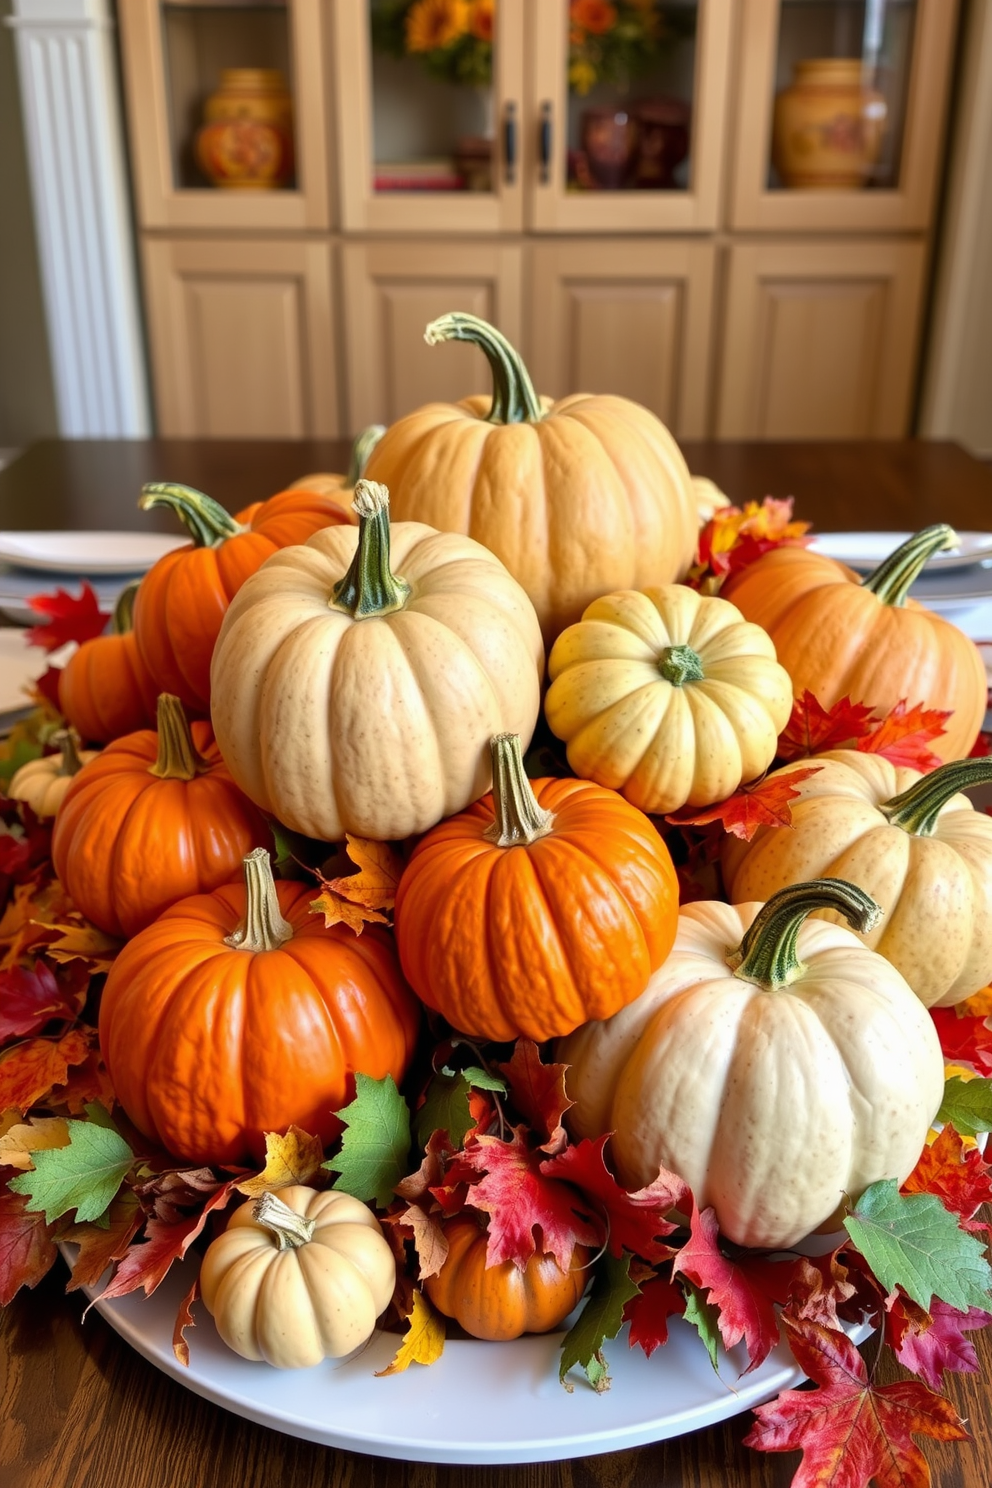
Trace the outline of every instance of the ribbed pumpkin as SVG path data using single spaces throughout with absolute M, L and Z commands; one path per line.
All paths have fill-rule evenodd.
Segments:
M 490 1341 L 510 1340 L 527 1333 L 545 1333 L 557 1327 L 581 1298 L 589 1278 L 587 1248 L 576 1245 L 569 1270 L 562 1271 L 556 1258 L 539 1247 L 523 1269 L 510 1260 L 491 1267 L 486 1266 L 488 1235 L 475 1217 L 463 1211 L 444 1224 L 444 1236 L 450 1248 L 439 1272 L 425 1279 L 422 1286 L 433 1305 L 442 1313 L 456 1320 L 471 1336 Z
M 261 808 L 307 836 L 333 841 L 350 833 L 379 840 L 401 839 L 427 829 L 483 794 L 490 784 L 489 738 L 508 727 L 530 739 L 539 711 L 544 655 L 537 619 L 525 593 L 492 553 L 469 539 L 413 523 L 389 524 L 388 491 L 363 480 L 355 490 L 361 528 L 329 527 L 301 546 L 279 552 L 240 591 L 225 619 L 214 655 L 212 716 L 220 749 L 236 781 Z
M 59 706 L 64 716 L 84 740 L 104 744 L 127 733 L 154 726 L 158 691 L 138 649 L 132 626 L 133 609 L 138 583 L 132 583 L 121 592 L 114 610 L 112 633 L 86 641 L 76 650 L 58 676 Z
M 245 857 L 242 881 L 181 900 L 128 942 L 112 966 L 101 996 L 99 1042 L 119 1102 L 137 1128 L 183 1161 L 211 1164 L 252 1164 L 265 1159 L 265 1131 L 285 1131 L 292 1122 L 328 1143 L 341 1131 L 335 1112 L 354 1097 L 354 1073 L 401 1081 L 412 1055 L 421 1011 L 401 975 L 391 935 L 371 924 L 358 936 L 346 925 L 324 926 L 323 916 L 312 914 L 313 884 L 273 880 L 268 852 L 260 847 Z
M 237 875 L 244 855 L 250 848 L 271 842 L 271 831 L 258 810 L 239 792 L 222 760 L 208 722 L 189 723 L 177 698 L 164 693 L 158 701 L 158 731 L 140 730 L 112 742 L 70 784 L 57 817 L 52 840 L 52 858 L 56 874 L 78 909 L 103 931 L 116 936 L 132 936 L 171 904 L 192 893 L 208 891 Z
M 789 720 L 793 698 L 789 674 L 776 662 L 774 646 L 764 629 L 745 621 L 735 606 L 718 597 L 706 597 L 683 585 L 664 585 L 642 591 L 622 591 L 594 601 L 577 624 L 566 629 L 556 640 L 548 662 L 551 685 L 545 697 L 545 715 L 553 732 L 566 742 L 568 762 L 577 775 L 617 790 L 645 813 L 667 813 L 686 805 L 705 806 L 722 800 L 767 769 L 776 754 L 779 734 Z
M 456 404 L 430 403 L 392 424 L 373 451 L 366 468 L 369 478 L 389 486 L 395 519 L 422 521 L 442 530 L 466 533 L 493 551 L 525 589 L 536 608 L 547 644 L 597 596 L 616 589 L 668 582 L 683 577 L 694 560 L 698 527 L 697 494 L 684 459 L 671 434 L 655 415 L 630 400 L 618 396 L 577 394 L 551 404 L 538 398 L 520 357 L 495 328 L 471 315 L 453 313 L 427 326 L 427 342 L 467 341 L 481 348 L 490 362 L 494 386 L 493 398 L 469 397 Z
M 677 921 L 678 884 L 668 849 L 648 818 L 613 791 L 576 779 L 526 780 L 517 736 L 501 735 L 492 740 L 494 792 L 436 827 L 419 841 L 400 879 L 395 906 L 395 931 L 404 972 L 419 997 L 463 1034 L 503 1041 L 525 1036 L 538 1042 L 569 1032 L 590 1018 L 604 1019 L 637 997 L 672 946 Z
M 952 529 L 942 524 L 924 528 L 899 547 L 864 581 L 844 565 L 806 548 L 780 546 L 729 578 L 720 593 L 771 635 L 779 662 L 787 669 L 797 696 L 808 688 L 826 709 L 847 695 L 885 714 L 901 701 L 952 712 L 944 734 L 932 746 L 944 761 L 967 757 L 974 743 L 986 711 L 987 683 L 983 662 L 975 644 L 955 625 L 906 596 L 930 555 L 958 541 Z
M 78 751 L 78 737 L 74 737 L 72 730 L 62 729 L 53 734 L 51 741 L 57 752 L 29 761 L 20 767 L 12 777 L 6 792 L 8 799 L 25 802 L 40 820 L 56 816 L 73 780 L 86 763 L 98 756 L 94 751 Z
M 344 475 L 326 472 L 314 472 L 299 478 L 290 483 L 288 490 L 305 490 L 327 496 L 339 504 L 348 516 L 349 520 L 353 520 L 352 505 L 355 486 L 364 473 L 369 456 L 385 431 L 385 425 L 373 424 L 364 429 L 354 441 L 348 472 Z
M 878 755 L 839 749 L 784 767 L 774 775 L 785 780 L 796 770 L 815 764 L 817 772 L 795 783 L 789 831 L 760 827 L 749 843 L 728 835 L 724 840 L 722 865 L 727 892 L 733 903 L 766 898 L 789 883 L 828 875 L 855 882 L 879 903 L 884 916 L 864 941 L 894 964 L 926 1006 L 950 1006 L 978 992 L 992 981 L 992 819 L 959 792 L 992 781 L 992 759 L 953 761 L 928 774 L 895 765 Z

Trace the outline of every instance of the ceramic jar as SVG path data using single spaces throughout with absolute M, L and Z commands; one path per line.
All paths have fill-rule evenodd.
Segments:
M 594 108 L 583 111 L 581 122 L 581 143 L 594 187 L 600 189 L 620 189 L 627 185 L 634 164 L 637 141 L 637 123 L 631 112 L 621 108 Z
M 865 85 L 860 58 L 820 58 L 795 62 L 793 84 L 777 96 L 774 109 L 772 161 L 786 187 L 843 190 L 865 187 L 880 153 L 887 111 L 885 95 Z
M 204 110 L 205 123 L 196 136 L 194 149 L 198 164 L 213 185 L 223 188 L 261 190 L 286 186 L 293 176 L 292 102 L 282 73 L 276 69 L 234 68 L 222 69 L 220 88 L 207 99 Z
M 632 111 L 638 127 L 638 140 L 635 179 L 636 187 L 643 189 L 670 189 L 674 186 L 673 171 L 687 156 L 689 143 L 690 106 L 681 100 L 670 97 L 656 97 L 635 103 Z

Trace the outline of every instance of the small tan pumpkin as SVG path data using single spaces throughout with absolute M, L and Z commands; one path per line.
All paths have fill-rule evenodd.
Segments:
M 365 466 L 374 447 L 385 432 L 385 425 L 373 424 L 364 429 L 355 439 L 352 448 L 348 471 L 344 474 L 325 472 L 314 472 L 299 478 L 290 483 L 287 490 L 304 490 L 328 497 L 339 504 L 346 513 L 349 520 L 353 520 L 352 504 L 355 486 L 364 473 Z
M 25 802 L 39 819 L 55 817 L 74 778 L 85 765 L 97 756 L 98 751 L 78 750 L 78 736 L 70 729 L 58 731 L 51 737 L 59 752 L 33 760 L 20 767 L 11 780 L 7 793 L 10 799 Z

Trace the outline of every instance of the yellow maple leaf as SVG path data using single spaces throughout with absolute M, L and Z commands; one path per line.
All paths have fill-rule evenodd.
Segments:
M 40 1150 L 51 1150 L 69 1145 L 69 1134 L 66 1120 L 61 1117 L 39 1117 L 28 1122 L 12 1125 L 0 1136 L 0 1164 L 28 1171 L 33 1167 L 32 1154 Z
M 323 1147 L 320 1139 L 307 1133 L 295 1125 L 291 1125 L 285 1134 L 265 1133 L 266 1151 L 266 1164 L 262 1172 L 236 1185 L 238 1191 L 249 1197 L 256 1198 L 267 1192 L 292 1185 L 308 1183 L 321 1166 L 324 1156 Z
M 394 908 L 397 888 L 403 869 L 403 863 L 398 853 L 387 843 L 355 837 L 347 834 L 347 853 L 360 870 L 357 874 L 332 879 L 329 884 L 331 890 L 351 902 L 373 911 L 387 911 Z
M 57 937 L 46 946 L 46 952 L 54 961 L 62 963 L 77 959 L 87 960 L 94 972 L 109 970 L 122 946 L 123 942 L 102 932 L 79 915 L 71 922 L 50 924 L 48 928 L 58 933 Z
M 326 929 L 337 923 L 345 923 L 357 934 L 361 934 L 365 923 L 371 921 L 386 923 L 386 916 L 350 902 L 332 891 L 329 887 L 325 887 L 322 893 L 314 900 L 310 902 L 310 911 L 315 914 L 322 913 Z
M 412 1362 L 430 1366 L 442 1355 L 445 1338 L 445 1322 L 417 1288 L 413 1292 L 413 1308 L 409 1320 L 409 1327 L 401 1345 L 390 1365 L 384 1370 L 376 1372 L 376 1377 L 384 1377 L 405 1371 Z

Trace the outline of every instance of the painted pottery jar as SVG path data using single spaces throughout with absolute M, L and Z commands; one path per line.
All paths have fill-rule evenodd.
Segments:
M 880 153 L 888 108 L 883 94 L 866 85 L 860 58 L 819 58 L 795 62 L 793 84 L 777 96 L 774 109 L 772 160 L 786 188 L 850 190 L 865 187 Z
M 293 175 L 292 101 L 282 73 L 276 69 L 234 68 L 221 70 L 221 87 L 207 99 L 204 110 L 205 123 L 196 136 L 195 153 L 198 165 L 214 186 L 231 189 L 272 189 L 288 185 Z

